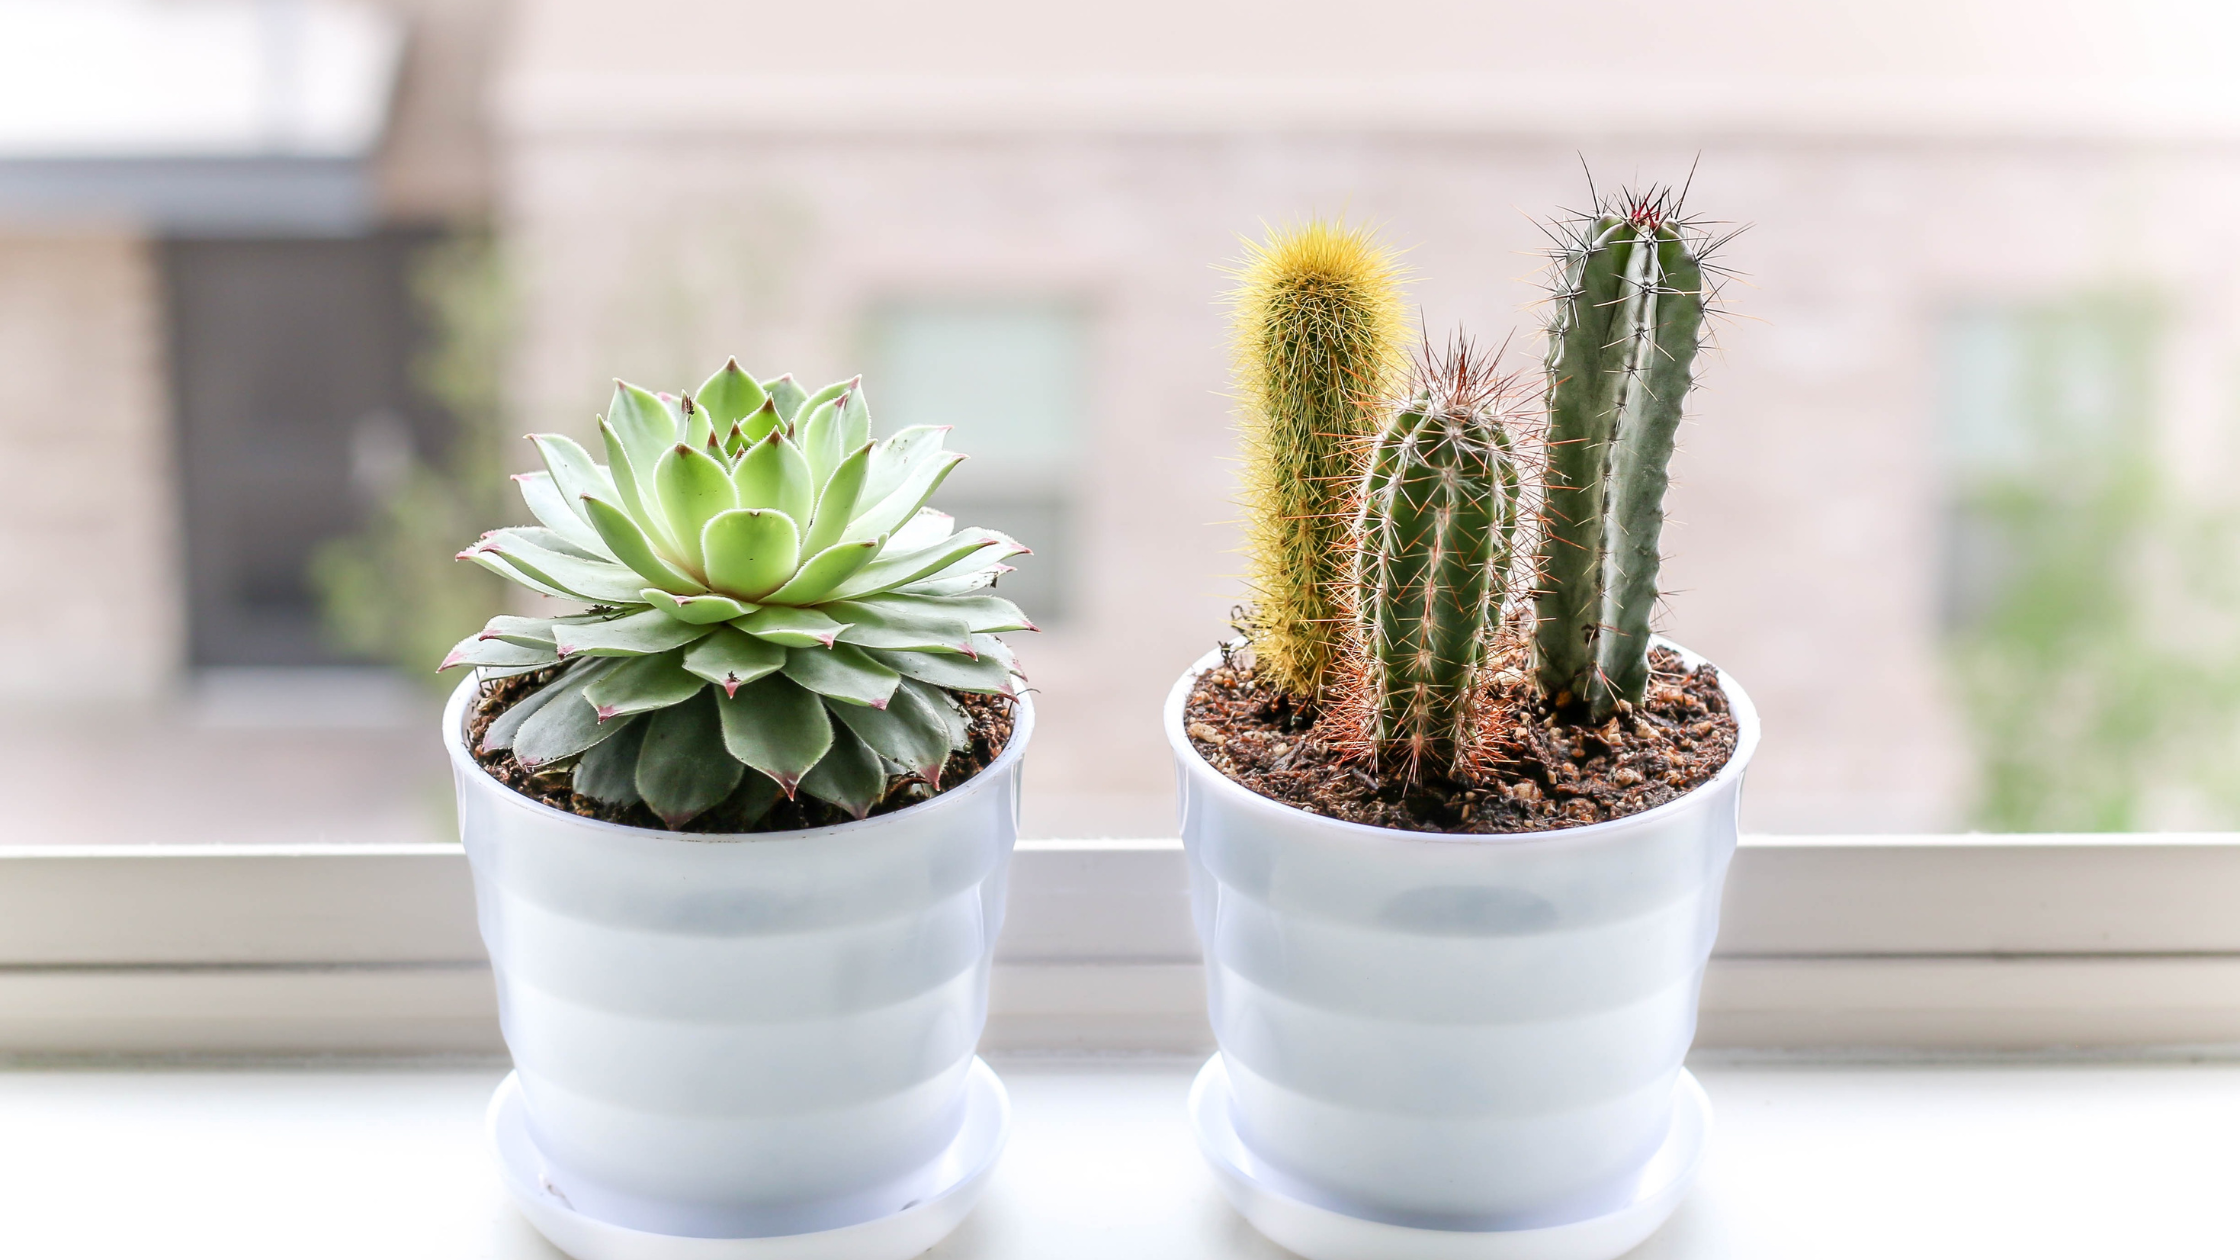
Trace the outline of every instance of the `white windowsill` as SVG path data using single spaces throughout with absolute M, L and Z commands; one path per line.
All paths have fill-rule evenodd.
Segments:
M 1760 1063 L 1700 1057 L 1695 1066 L 1717 1109 L 1712 1154 L 1696 1193 L 1633 1260 L 1955 1260 L 2229 1255 L 2231 1186 L 2240 1174 L 2240 1064 L 2136 1062 Z M 502 1065 L 88 1069 L 0 1071 L 1 1255 L 178 1260 L 557 1260 L 498 1190 L 480 1132 L 482 1110 Z M 1186 1132 L 1182 1106 L 1194 1059 L 998 1058 L 1016 1107 L 1013 1140 L 985 1202 L 931 1260 L 1281 1260 L 1221 1201 Z
M 2135 836 L 1745 837 L 1728 879 L 1718 946 L 1705 980 L 1698 1048 L 1905 1048 L 1940 1051 L 2240 1044 L 2240 836 Z M 498 1053 L 502 1048 L 464 853 L 457 845 L 0 846 L 0 1055 Z M 1178 841 L 1022 841 L 1012 867 L 1008 916 L 996 950 L 986 1051 L 1198 1052 L 1212 1044 Z

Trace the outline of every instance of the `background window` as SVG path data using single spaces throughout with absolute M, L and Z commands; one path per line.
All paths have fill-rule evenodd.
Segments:
M 2160 302 L 2139 293 L 2102 292 L 1960 312 L 1946 322 L 1943 373 L 1945 515 L 1943 611 L 1978 766 L 1972 824 L 1997 831 L 2113 831 L 2175 825 L 2231 825 L 2238 807 L 2220 751 L 2229 747 L 2236 692 L 2229 641 L 2212 632 L 2240 610 L 2215 569 L 2235 522 L 2231 505 L 2192 503 L 2170 474 L 2157 385 L 2165 319 Z
M 1070 601 L 1075 500 L 1086 388 L 1086 321 L 1077 309 L 1059 302 L 928 301 L 890 303 L 873 310 L 867 325 L 866 375 L 875 419 L 883 434 L 914 425 L 952 425 L 950 447 L 972 456 L 947 481 L 933 503 L 965 523 L 1001 530 L 1034 547 L 1035 554 L 1017 559 L 1018 571 L 1001 579 L 1000 589 L 1041 625 L 1063 620 Z
M 307 570 L 319 544 L 353 531 L 393 490 L 417 453 L 439 450 L 450 430 L 444 412 L 412 387 L 410 364 L 424 333 L 407 286 L 409 255 L 431 238 L 425 233 L 394 231 L 350 239 L 172 240 L 162 247 L 173 346 L 171 355 L 188 573 L 190 658 L 198 666 L 301 666 L 344 660 L 325 632 Z

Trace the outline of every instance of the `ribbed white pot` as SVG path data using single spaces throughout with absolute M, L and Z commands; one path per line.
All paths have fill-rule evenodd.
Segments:
M 965 1121 L 966 1081 L 985 1019 L 990 957 L 1004 914 L 1006 877 L 1017 828 L 1022 754 L 1033 729 L 1032 706 L 1022 699 L 1009 747 L 981 774 L 919 805 L 862 821 L 798 832 L 709 836 L 632 828 L 578 817 L 523 797 L 487 775 L 468 754 L 464 733 L 473 682 L 455 692 L 443 720 L 456 778 L 461 828 L 528 1129 L 557 1202 L 598 1221 L 656 1234 L 708 1238 L 791 1235 L 853 1226 L 912 1206 L 958 1176 L 943 1160 Z
M 1283 1195 L 1367 1221 L 1438 1231 L 1523 1231 L 1588 1221 L 1625 1209 L 1672 1123 L 1683 1056 L 1693 1040 L 1699 987 L 1716 929 L 1721 886 L 1735 844 L 1740 783 L 1758 738 L 1758 718 L 1740 687 L 1723 682 L 1740 730 L 1735 756 L 1712 780 L 1681 798 L 1630 818 L 1554 832 L 1487 836 L 1394 831 L 1315 816 L 1248 791 L 1211 768 L 1184 735 L 1183 708 L 1196 675 L 1218 660 L 1211 654 L 1184 676 L 1169 698 L 1165 726 L 1180 769 L 1182 827 L 1234 1134 Z

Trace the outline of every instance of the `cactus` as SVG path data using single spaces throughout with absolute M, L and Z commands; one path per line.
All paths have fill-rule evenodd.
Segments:
M 1517 532 L 1520 477 L 1510 426 L 1514 378 L 1497 376 L 1460 339 L 1444 359 L 1423 361 L 1407 401 L 1378 436 L 1362 486 L 1355 532 L 1355 607 L 1361 647 L 1366 733 L 1381 765 L 1397 765 L 1411 783 L 1428 769 L 1453 774 L 1471 746 L 1481 667 L 1501 622 Z
M 1251 244 L 1233 296 L 1234 342 L 1244 456 L 1242 501 L 1247 515 L 1249 582 L 1256 602 L 1248 629 L 1260 677 L 1291 694 L 1311 699 L 1320 696 L 1344 632 L 1352 495 L 1358 486 L 1362 453 L 1373 436 L 1378 409 L 1406 363 L 1397 265 L 1366 229 L 1314 222 L 1274 233 L 1265 245 Z
M 1534 657 L 1537 689 L 1558 710 L 1585 707 L 1592 722 L 1604 721 L 1621 701 L 1639 703 L 1647 686 L 1650 619 L 1655 604 L 1668 463 L 1692 377 L 1705 306 L 1703 257 L 1712 247 L 1680 212 L 1679 197 L 1666 188 L 1640 195 L 1621 194 L 1572 226 L 1556 255 L 1559 284 L 1547 338 L 1547 457 Z

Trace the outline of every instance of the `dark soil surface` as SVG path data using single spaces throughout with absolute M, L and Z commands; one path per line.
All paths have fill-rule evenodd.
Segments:
M 480 742 L 488 726 L 509 707 L 540 687 L 550 674 L 538 673 L 484 683 L 467 724 L 474 758 L 493 777 L 523 795 L 575 815 L 653 830 L 671 830 L 643 803 L 621 808 L 575 792 L 570 784 L 571 767 L 531 770 L 520 765 L 509 750 L 485 751 Z M 781 798 L 756 817 L 768 794 L 774 791 L 750 770 L 737 793 L 676 830 L 704 834 L 770 833 L 827 826 L 855 820 L 846 811 L 802 792 L 791 802 Z M 1000 696 L 952 693 L 972 722 L 968 747 L 952 753 L 942 769 L 940 792 L 949 791 L 973 777 L 992 763 L 1007 745 L 1013 730 L 1012 701 Z M 886 796 L 870 812 L 870 816 L 891 813 L 939 794 L 914 777 L 897 776 L 890 781 Z
M 1197 751 L 1225 776 L 1258 794 L 1318 815 L 1381 827 L 1432 832 L 1489 834 L 1553 830 L 1627 817 L 1673 800 L 1710 779 L 1733 756 L 1738 730 L 1712 665 L 1687 670 L 1678 654 L 1660 647 L 1651 653 L 1652 677 L 1645 703 L 1594 727 L 1565 723 L 1517 701 L 1511 724 L 1498 741 L 1492 770 L 1478 782 L 1430 780 L 1411 786 L 1369 764 L 1339 727 L 1310 706 L 1255 682 L 1250 663 L 1234 659 L 1201 675 L 1185 707 L 1186 731 Z

